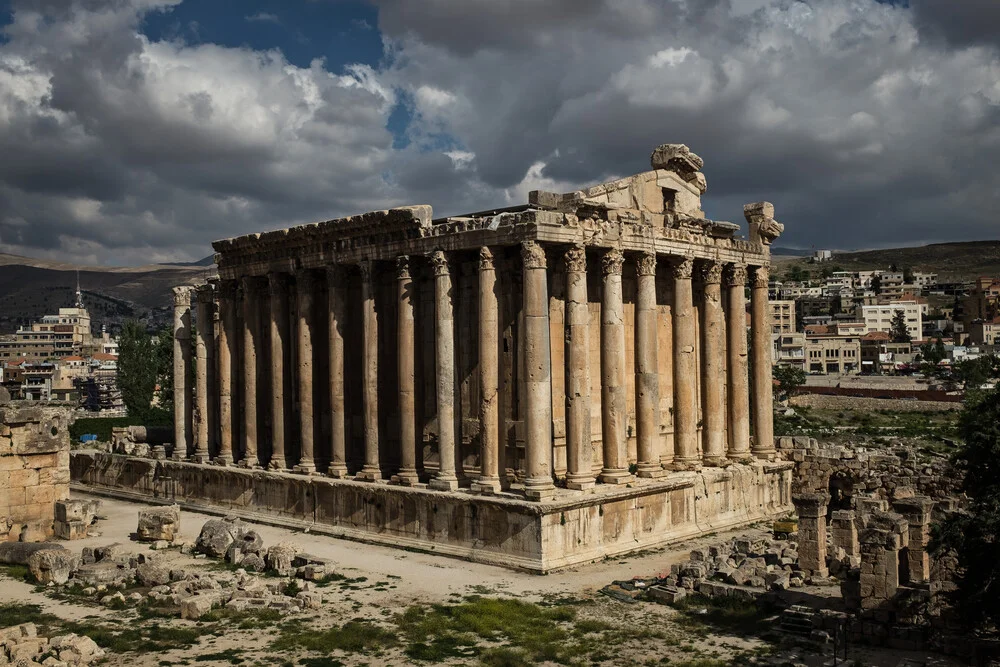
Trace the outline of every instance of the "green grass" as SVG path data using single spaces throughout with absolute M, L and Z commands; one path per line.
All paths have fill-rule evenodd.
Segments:
M 279 610 L 263 608 L 238 611 L 227 608 L 219 608 L 210 611 L 199 619 L 206 622 L 225 622 L 244 630 L 255 629 L 266 629 L 276 626 L 283 617 Z
M 280 651 L 305 650 L 326 653 L 339 650 L 350 653 L 376 651 L 396 645 L 398 641 L 396 634 L 364 619 L 356 619 L 342 625 L 322 630 L 306 628 L 301 622 L 288 622 L 282 626 L 280 635 L 271 645 L 272 650 Z
M 60 621 L 58 617 L 47 613 L 43 613 L 41 605 L 30 604 L 11 603 L 0 605 L 0 628 L 4 628 L 25 623 L 35 623 L 36 625 L 49 626 Z
M 694 595 L 682 599 L 673 606 L 683 613 L 677 621 L 696 633 L 704 635 L 711 629 L 718 630 L 742 636 L 759 634 L 761 627 L 761 621 L 770 614 L 762 609 L 753 601 L 725 597 L 710 598 L 699 595 Z
M 232 664 L 236 665 L 245 664 L 245 658 L 241 657 L 242 649 L 226 649 L 226 650 L 214 653 L 201 654 L 193 658 L 195 662 L 222 661 L 226 661 Z
M 13 579 L 33 582 L 33 578 L 31 577 L 29 568 L 25 565 L 13 564 L 15 565 L 6 565 L 0 566 L 0 573 L 1 573 Z

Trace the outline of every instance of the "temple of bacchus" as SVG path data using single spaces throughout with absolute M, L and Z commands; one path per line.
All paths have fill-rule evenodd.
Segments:
M 74 458 L 74 478 L 91 487 L 130 496 L 156 497 L 345 537 L 413 548 L 541 572 L 650 547 L 753 521 L 791 510 L 791 463 L 776 460 L 772 423 L 771 330 L 767 300 L 769 244 L 782 230 L 769 203 L 748 204 L 744 210 L 750 233 L 743 239 L 736 224 L 708 220 L 700 208 L 706 185 L 701 159 L 682 145 L 658 146 L 647 172 L 565 194 L 535 191 L 525 205 L 435 220 L 430 206 L 408 206 L 215 242 L 219 278 L 204 286 L 175 288 L 175 439 L 172 456 L 161 459 L 98 453 Z

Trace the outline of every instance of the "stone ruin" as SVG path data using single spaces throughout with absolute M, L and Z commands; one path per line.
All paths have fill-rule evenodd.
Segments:
M 53 538 L 56 502 L 68 499 L 70 482 L 69 459 L 69 432 L 70 411 L 64 408 L 38 407 L 27 403 L 0 403 L 0 541 L 39 541 Z
M 707 186 L 701 158 L 680 143 L 656 147 L 647 172 L 567 193 L 532 192 L 524 205 L 436 219 L 428 205 L 403 207 L 215 242 L 219 279 L 199 288 L 177 287 L 174 296 L 174 436 L 161 452 L 123 434 L 121 453 L 74 452 L 74 479 L 107 493 L 140 494 L 267 520 L 277 518 L 311 530 L 541 572 L 640 550 L 773 516 L 790 510 L 791 465 L 776 458 L 772 419 L 771 328 L 767 297 L 771 242 L 784 230 L 766 201 L 744 206 L 749 236 L 738 237 L 739 225 L 706 219 L 700 200 Z M 746 333 L 747 291 L 751 323 L 749 347 Z

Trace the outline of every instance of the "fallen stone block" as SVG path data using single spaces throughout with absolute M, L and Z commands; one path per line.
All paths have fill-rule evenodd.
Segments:
M 223 519 L 210 519 L 203 525 L 198 537 L 195 548 L 199 553 L 218 558 L 224 558 L 230 547 L 243 532 L 242 524 L 237 520 L 231 521 Z
M 91 586 L 106 585 L 120 585 L 130 582 L 134 577 L 135 573 L 133 569 L 121 566 L 115 562 L 106 560 L 86 565 L 80 565 L 73 574 L 73 578 L 83 584 Z
M 178 505 L 150 508 L 138 511 L 138 525 L 136 533 L 137 538 L 144 541 L 153 541 L 164 540 L 171 543 L 179 534 L 181 523 L 181 513 Z
M 136 575 L 138 579 L 143 585 L 152 587 L 169 584 L 171 580 L 171 572 L 167 567 L 153 563 L 144 563 L 139 566 L 136 571 Z
M 655 585 L 648 588 L 647 593 L 651 599 L 668 604 L 673 604 L 687 596 L 687 590 L 683 588 L 670 587 L 659 585 Z
M 298 548 L 293 545 L 282 543 L 268 548 L 266 556 L 266 561 L 268 568 L 276 571 L 282 573 L 290 572 L 294 570 L 293 562 L 298 552 Z
M 199 594 L 187 598 L 181 601 L 180 606 L 182 619 L 197 619 L 209 612 L 217 601 L 217 597 L 209 594 Z
M 41 584 L 63 584 L 67 582 L 79 563 L 78 557 L 66 550 L 60 549 L 45 549 L 33 552 L 28 559 L 28 567 L 34 579 Z
M 60 550 L 64 549 L 59 543 L 41 542 L 30 543 L 26 542 L 4 542 L 0 541 L 0 564 L 6 564 L 27 565 L 31 555 L 36 552 L 46 550 Z

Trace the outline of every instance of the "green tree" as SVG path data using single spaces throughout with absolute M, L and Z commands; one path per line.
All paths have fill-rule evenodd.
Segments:
M 882 280 L 880 275 L 874 275 L 871 281 L 871 287 L 873 292 L 878 296 L 881 292 L 881 288 Z
M 778 381 L 778 386 L 779 396 L 781 400 L 786 400 L 792 396 L 806 381 L 806 374 L 804 369 L 788 365 L 774 365 L 772 372 L 773 378 Z
M 935 375 L 938 370 L 939 364 L 942 360 L 946 359 L 947 355 L 942 339 L 939 337 L 932 341 L 927 341 L 919 347 L 919 356 L 921 373 L 927 377 Z
M 157 374 L 157 383 L 159 388 L 156 394 L 159 407 L 171 414 L 173 409 L 173 333 L 170 327 L 163 327 L 156 335 L 153 341 L 154 348 L 153 352 Z
M 893 343 L 909 343 L 912 339 L 907 328 L 905 313 L 903 310 L 895 310 L 890 326 L 890 337 Z
M 958 424 L 965 441 L 954 457 L 954 464 L 964 476 L 962 486 L 969 499 L 967 511 L 954 514 L 932 527 L 931 552 L 937 554 L 953 551 L 957 556 L 960 567 L 955 598 L 958 608 L 971 625 L 980 626 L 1000 622 L 1000 390 L 973 392 L 968 395 Z
M 117 363 L 117 379 L 123 402 L 129 416 L 141 419 L 148 417 L 157 379 L 157 362 L 155 358 L 153 340 L 144 327 L 136 321 L 130 319 L 124 325 L 119 338 L 119 355 Z

